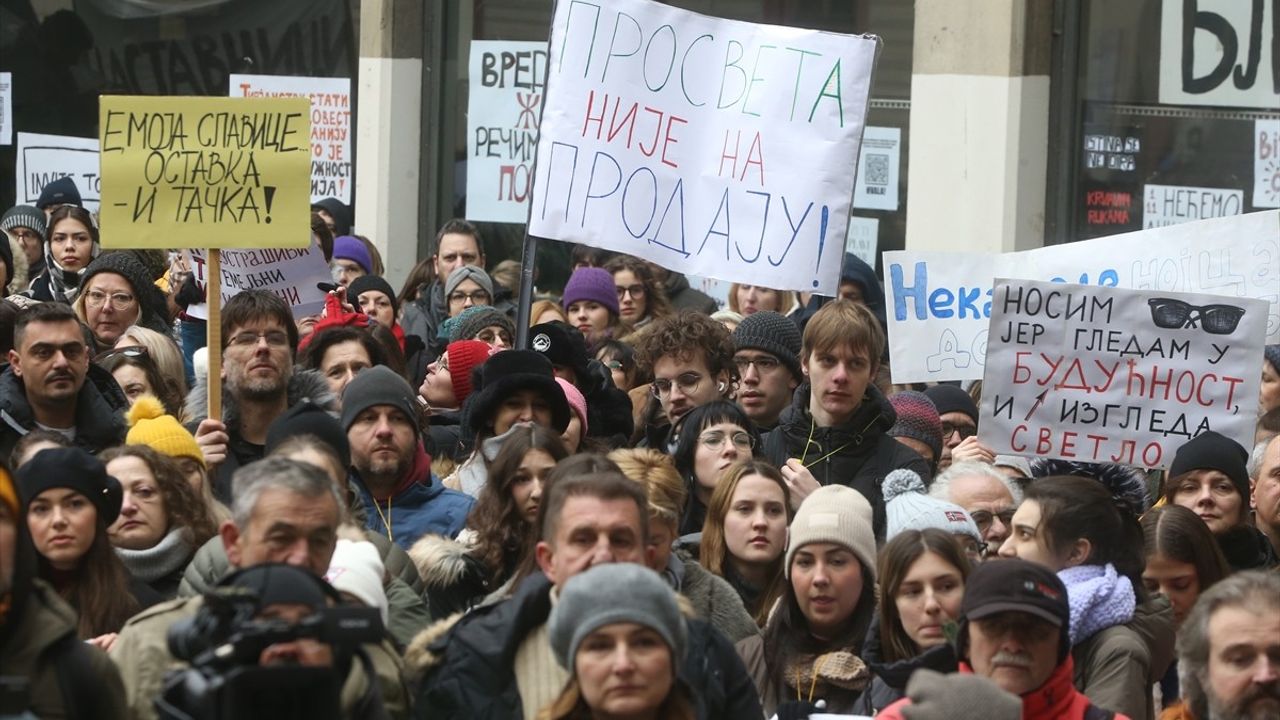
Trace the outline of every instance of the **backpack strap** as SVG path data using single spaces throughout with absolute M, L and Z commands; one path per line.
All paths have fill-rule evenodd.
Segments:
M 1116 713 L 1112 711 L 1106 710 L 1090 703 L 1083 713 L 1083 720 L 1114 720 Z

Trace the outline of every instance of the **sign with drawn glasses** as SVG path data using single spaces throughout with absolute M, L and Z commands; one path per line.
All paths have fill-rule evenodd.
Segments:
M 1151 312 L 1152 320 L 1158 328 L 1173 329 L 1183 329 L 1200 327 L 1205 333 L 1228 335 L 1235 332 L 1239 322 L 1244 313 L 1244 309 L 1236 305 L 1220 304 L 1197 306 L 1172 298 L 1150 298 L 1148 302 Z
M 1258 299 L 1023 280 L 998 280 L 993 295 L 978 437 L 997 453 L 1043 456 L 1093 462 L 1111 462 L 1155 468 L 1169 466 L 1178 447 L 1191 438 L 1212 429 L 1250 447 L 1253 441 L 1261 383 L 1259 370 L 1268 319 L 1268 302 Z

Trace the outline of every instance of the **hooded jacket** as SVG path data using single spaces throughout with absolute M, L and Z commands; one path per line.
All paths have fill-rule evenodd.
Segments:
M 388 497 L 374 498 L 354 467 L 349 478 L 350 488 L 357 490 L 367 511 L 366 520 L 367 529 L 390 538 L 403 549 L 408 550 L 419 538 L 428 533 L 443 535 L 453 538 L 463 529 L 474 500 L 464 493 L 449 489 L 431 472 L 430 460 L 419 441 L 410 470 Z
M 885 504 L 882 497 L 881 482 L 891 470 L 906 468 L 926 478 L 930 474 L 924 458 L 887 434 L 896 421 L 896 414 L 891 404 L 874 385 L 868 385 L 863 399 L 849 420 L 842 424 L 826 428 L 816 427 L 809 411 L 810 385 L 804 382 L 795 392 L 792 404 L 783 411 L 778 426 L 763 437 L 763 455 L 779 467 L 790 458 L 802 459 L 820 485 L 841 484 L 859 490 L 873 507 L 873 527 L 877 539 L 884 539 L 886 523 Z
M 1022 714 L 1023 720 L 1105 720 L 1109 718 L 1116 720 L 1129 720 L 1128 716 L 1103 710 L 1092 703 L 1090 698 L 1072 686 L 1073 664 L 1069 656 L 1064 662 L 1058 665 L 1048 679 L 1039 687 L 1021 696 L 1023 707 Z M 910 705 L 912 701 L 904 698 L 881 712 L 875 717 L 886 720 L 904 720 L 902 708 Z M 962 662 L 959 667 L 962 674 L 973 674 L 972 668 Z M 1133 689 L 1137 692 L 1147 691 L 1146 687 Z
M 217 466 L 217 476 L 213 480 L 214 497 L 230 506 L 232 476 L 239 467 L 263 458 L 265 454 L 265 446 L 247 442 L 240 434 L 240 408 L 236 398 L 224 382 L 222 386 L 222 420 L 226 426 L 229 438 L 227 458 Z M 310 400 L 318 406 L 336 416 L 337 400 L 323 376 L 317 371 L 299 369 L 295 367 L 287 385 L 287 403 L 290 408 L 304 400 Z M 201 420 L 208 418 L 208 391 L 207 376 L 197 376 L 195 384 L 185 400 L 186 417 L 193 419 L 186 427 L 194 435 Z
M 1150 687 L 1159 681 L 1175 657 L 1175 637 L 1172 606 L 1164 595 L 1155 595 L 1137 606 L 1132 619 L 1127 623 L 1106 628 L 1079 642 L 1071 649 L 1074 662 L 1074 685 L 1096 705 L 1138 720 L 1151 720 L 1155 715 Z
M 82 387 L 76 397 L 75 444 L 95 454 L 110 447 L 123 443 L 128 429 L 124 415 L 129 403 L 110 372 L 90 362 Z M 26 398 L 24 381 L 14 373 L 11 365 L 0 365 L 0 457 L 8 458 L 19 438 L 37 427 L 34 412 Z
M 28 709 L 37 717 L 50 720 L 63 718 L 112 720 L 125 718 L 125 693 L 120 674 L 102 650 L 78 640 L 76 612 L 42 581 L 29 577 L 29 585 L 14 602 L 0 621 L 0 654 L 3 664 L 0 674 L 25 678 L 28 690 Z
M 418 636 L 405 654 L 407 673 L 422 676 L 415 704 L 419 718 L 467 718 L 471 720 L 523 720 L 524 712 L 513 668 L 517 651 L 525 637 L 548 621 L 552 606 L 552 582 L 539 571 L 522 580 L 511 599 L 478 608 L 433 626 Z M 731 644 L 712 625 L 698 619 L 687 620 L 688 635 L 687 650 L 678 675 L 692 690 L 698 720 L 737 720 L 763 717 L 755 690 Z
M 678 311 L 688 309 L 698 311 L 708 315 L 716 312 L 719 308 L 715 300 L 708 295 L 691 287 L 689 282 L 683 274 L 670 271 L 664 285 L 667 296 L 674 311 Z

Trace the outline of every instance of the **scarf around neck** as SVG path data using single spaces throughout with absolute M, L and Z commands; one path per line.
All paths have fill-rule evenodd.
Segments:
M 186 528 L 173 528 L 153 547 L 142 550 L 132 550 L 116 547 L 115 552 L 132 576 L 145 583 L 152 583 L 184 567 L 193 555 L 193 549 L 187 538 Z
M 1132 583 L 1128 577 L 1119 575 L 1114 566 L 1109 563 L 1104 566 L 1094 565 L 1085 565 L 1064 569 L 1057 574 L 1067 588 L 1070 611 L 1070 642 L 1074 646 L 1106 628 L 1127 623 L 1132 619 L 1136 608 L 1136 596 Z

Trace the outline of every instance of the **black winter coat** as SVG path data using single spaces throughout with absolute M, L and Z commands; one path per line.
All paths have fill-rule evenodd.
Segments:
M 82 386 L 76 397 L 75 445 L 95 454 L 110 447 L 123 443 L 128 429 L 124 416 L 129 402 L 110 373 L 96 364 L 91 363 Z M 37 427 L 34 411 L 27 400 L 24 383 L 7 363 L 0 366 L 0 457 L 9 458 L 18 440 Z
M 930 648 L 916 656 L 895 662 L 884 662 L 880 643 L 879 616 L 877 612 L 868 633 L 861 656 L 874 674 L 871 684 L 855 703 L 852 714 L 874 717 L 882 710 L 905 696 L 905 688 L 912 674 L 921 668 L 930 669 L 943 674 L 949 674 L 958 672 L 958 661 L 950 642 Z
M 511 599 L 492 605 L 477 607 L 458 621 L 449 631 L 435 638 L 426 649 L 430 665 L 420 686 L 415 705 L 415 717 L 430 720 L 465 718 L 472 720 L 522 720 L 524 713 L 513 670 L 515 656 L 525 636 L 546 622 L 551 612 L 551 582 L 540 572 L 523 579 Z M 688 648 L 679 676 L 692 691 L 699 720 L 735 720 L 761 718 L 763 714 L 755 688 L 732 644 L 707 622 L 690 618 L 688 622 Z
M 777 427 L 764 436 L 764 456 L 779 467 L 790 458 L 804 459 L 809 470 L 821 485 L 840 484 L 854 488 L 865 496 L 873 508 L 873 525 L 876 539 L 883 540 L 887 518 L 880 484 L 890 471 L 903 468 L 917 472 L 922 478 L 929 477 L 929 467 L 920 455 L 885 433 L 896 423 L 896 414 L 889 402 L 875 386 L 869 384 L 861 403 L 849 421 L 841 425 L 825 428 L 815 427 L 809 411 L 810 387 L 806 382 L 794 394 L 792 405 L 784 410 Z

